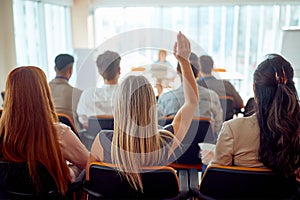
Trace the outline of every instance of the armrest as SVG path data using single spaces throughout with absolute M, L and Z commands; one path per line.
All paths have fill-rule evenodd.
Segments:
M 188 171 L 186 170 L 180 170 L 178 171 L 178 175 L 180 186 L 180 196 L 184 198 L 187 197 L 188 193 L 189 193 L 188 180 Z
M 89 181 L 85 181 L 83 187 L 83 192 L 84 190 L 87 194 L 92 196 L 93 197 L 94 197 L 98 199 L 99 198 L 103 198 L 103 194 L 102 196 L 101 194 L 90 189 L 89 185 Z
M 75 181 L 72 183 L 71 184 L 69 188 L 70 192 L 71 190 L 72 192 L 81 190 L 85 181 L 86 177 L 86 171 L 85 169 L 77 176 L 79 177 L 76 177 Z

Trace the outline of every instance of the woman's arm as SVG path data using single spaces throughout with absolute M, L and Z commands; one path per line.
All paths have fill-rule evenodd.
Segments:
M 180 32 L 177 36 L 177 41 L 174 46 L 174 54 L 179 63 L 181 67 L 183 83 L 185 102 L 176 114 L 172 123 L 174 130 L 174 134 L 180 143 L 182 141 L 188 130 L 198 103 L 198 91 L 196 81 L 194 76 L 192 70 L 189 59 L 191 52 L 191 48 L 189 40 Z M 178 145 L 178 143 L 174 142 L 170 150 L 169 155 L 171 154 Z
M 100 140 L 99 135 L 98 133 L 97 136 L 95 138 L 91 148 L 90 155 L 87 162 L 86 169 L 86 179 L 89 180 L 89 167 L 92 162 L 99 161 L 103 161 L 104 157 L 103 148 L 100 144 Z
M 85 169 L 87 161 L 89 156 L 89 152 L 72 130 L 67 126 L 63 124 L 60 123 L 57 125 L 59 137 L 59 142 L 64 158 L 71 163 L 81 169 Z

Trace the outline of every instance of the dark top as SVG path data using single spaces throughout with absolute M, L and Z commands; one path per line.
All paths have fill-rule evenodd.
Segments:
M 103 162 L 112 163 L 111 156 L 111 146 L 113 134 L 113 130 L 101 130 L 101 132 L 99 134 L 99 140 L 100 144 L 103 148 L 104 158 Z M 166 141 L 162 142 L 161 147 L 165 147 L 163 150 L 166 158 L 164 163 L 157 164 L 160 165 L 166 165 L 169 163 L 168 158 L 168 151 L 171 146 L 172 146 L 173 138 L 168 137 L 164 137 L 162 138 Z M 174 134 L 174 130 L 172 125 L 171 124 L 164 126 L 163 130 L 166 130 Z M 163 134 L 163 132 L 159 132 L 162 134 Z
M 243 106 L 243 101 L 239 94 L 234 87 L 229 81 L 216 79 L 214 76 L 210 76 L 212 77 L 204 77 L 200 78 L 197 82 L 200 86 L 210 89 L 214 91 L 220 96 L 229 96 L 233 97 L 233 105 L 236 110 L 238 110 L 242 108 Z

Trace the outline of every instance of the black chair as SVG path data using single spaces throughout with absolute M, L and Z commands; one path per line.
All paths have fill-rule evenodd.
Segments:
M 195 168 L 201 171 L 202 167 L 202 162 L 199 156 L 200 147 L 199 147 L 198 143 L 204 142 L 209 143 L 215 143 L 217 137 L 215 133 L 213 132 L 211 124 L 209 118 L 204 118 L 201 117 L 193 119 L 186 135 L 181 144 L 175 151 L 171 159 L 172 163 L 170 166 L 176 169 L 186 169 Z M 158 123 L 162 126 L 172 123 L 174 117 L 164 117 L 159 119 Z
M 100 162 L 92 162 L 89 168 L 89 180 L 85 182 L 83 186 L 83 190 L 88 194 L 88 199 L 183 199 L 187 198 L 188 192 L 188 178 L 187 171 L 180 171 L 179 176 L 178 176 L 173 168 L 169 167 L 160 166 L 150 167 L 143 167 L 141 174 L 143 186 L 143 193 L 134 189 L 118 171 L 114 165 Z
M 60 122 L 70 127 L 71 129 L 77 136 L 78 137 L 80 138 L 78 134 L 78 132 L 73 120 L 69 115 L 62 113 L 57 113 L 58 117 Z
M 223 120 L 225 121 L 229 120 L 233 118 L 234 114 L 238 113 L 240 111 L 235 111 L 233 105 L 233 97 L 229 96 L 219 96 L 220 103 L 223 111 Z
M 1 93 L 2 100 L 4 101 L 5 92 L 3 90 Z
M 23 162 L 21 163 L 12 162 L 4 161 L 0 161 L 0 199 L 10 199 L 14 200 L 23 199 L 65 199 L 65 197 L 59 196 L 56 185 L 54 181 L 49 173 L 46 168 L 41 165 L 38 166 L 38 171 L 40 182 L 40 189 L 38 193 L 37 189 L 33 186 L 27 165 L 28 164 Z
M 79 131 L 79 133 L 82 143 L 86 146 L 89 151 L 90 149 L 92 144 L 97 134 L 102 130 L 113 130 L 114 128 L 114 120 L 113 116 L 99 115 L 100 116 L 95 116 L 89 117 L 88 122 L 88 129 Z
M 297 192 L 297 184 L 295 176 L 290 177 L 286 178 L 268 169 L 262 168 L 251 168 L 232 166 L 226 166 L 212 165 L 207 168 L 204 174 L 200 183 L 199 190 L 193 192 L 197 198 L 204 199 L 299 199 Z M 197 183 L 192 183 L 198 186 L 198 180 Z

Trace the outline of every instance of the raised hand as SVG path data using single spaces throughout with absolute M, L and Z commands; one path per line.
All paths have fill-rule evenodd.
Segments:
M 177 40 L 174 45 L 173 50 L 174 55 L 179 62 L 185 61 L 189 61 L 189 59 L 191 52 L 191 48 L 189 40 L 187 39 L 185 35 L 180 32 L 179 32 L 177 36 Z

